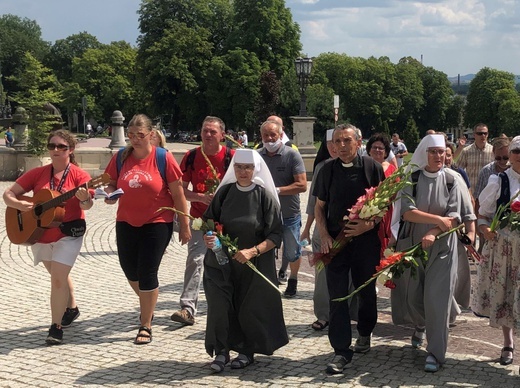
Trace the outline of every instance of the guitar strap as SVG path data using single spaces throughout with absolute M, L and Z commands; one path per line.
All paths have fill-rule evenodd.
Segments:
M 50 185 L 50 189 L 53 190 L 57 191 L 61 193 L 67 176 L 69 172 L 70 168 L 70 163 L 69 163 L 64 171 L 57 188 L 55 190 L 54 183 L 54 169 L 52 166 L 51 168 Z

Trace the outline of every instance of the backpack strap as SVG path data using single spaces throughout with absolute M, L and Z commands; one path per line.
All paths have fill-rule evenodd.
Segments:
M 497 211 L 500 206 L 500 205 L 504 205 L 508 203 L 510 199 L 510 194 L 509 179 L 506 173 L 502 172 L 498 174 L 501 180 L 500 196 L 497 200 L 496 204 Z
M 196 154 L 196 148 L 195 148 L 188 151 L 188 155 L 186 160 L 185 169 L 182 171 L 183 173 L 187 171 L 188 167 L 191 167 L 192 170 L 194 170 L 194 162 Z
M 194 169 L 194 164 L 196 153 L 197 148 L 194 148 L 189 151 L 186 161 L 185 168 L 186 169 L 182 172 L 186 172 L 189 166 L 193 171 Z M 224 168 L 226 172 L 230 164 L 232 158 L 231 153 L 231 149 L 228 147 L 224 146 L 226 150 L 225 153 L 224 164 Z
M 416 198 L 417 190 L 416 186 L 417 186 L 418 179 L 420 174 L 420 170 L 416 170 L 418 171 L 413 172 L 411 176 L 412 177 L 413 189 L 412 187 L 413 195 L 412 193 L 413 198 Z M 448 190 L 448 192 L 450 192 L 454 185 L 455 178 L 450 173 L 446 173 L 445 175 L 446 179 L 446 186 Z
M 166 155 L 168 151 L 164 148 L 160 147 L 156 147 L 156 163 L 161 176 L 164 182 L 167 184 L 166 175 Z
M 224 146 L 226 149 L 224 161 L 224 170 L 226 170 L 222 173 L 225 173 L 228 169 L 229 168 L 232 157 L 231 154 L 231 148 Z
M 156 163 L 161 176 L 164 182 L 167 184 L 166 175 L 166 158 L 167 150 L 160 147 L 156 147 Z M 125 148 L 118 149 L 116 160 L 117 173 L 118 178 L 123 165 L 122 156 L 123 152 Z
M 116 160 L 117 173 L 117 177 L 119 177 L 123 162 L 122 159 L 122 155 L 125 148 L 125 147 L 118 149 Z

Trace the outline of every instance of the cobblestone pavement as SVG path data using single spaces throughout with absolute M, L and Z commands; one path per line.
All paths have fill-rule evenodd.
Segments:
M 379 296 L 379 322 L 374 333 L 372 351 L 363 355 L 355 355 L 353 362 L 343 375 L 327 376 L 324 368 L 333 356 L 326 333 L 313 331 L 309 325 L 314 319 L 312 309 L 313 270 L 303 264 L 296 298 L 283 300 L 285 317 L 290 343 L 270 357 L 259 355 L 253 365 L 244 370 L 226 370 L 217 376 L 209 371 L 210 358 L 204 351 L 205 318 L 207 307 L 203 292 L 196 325 L 183 327 L 169 320 L 171 313 L 178 308 L 178 301 L 181 291 L 186 248 L 174 241 L 169 245 L 160 270 L 160 293 L 154 323 L 154 341 L 148 346 L 133 346 L 138 324 L 138 302 L 126 281 L 119 266 L 116 250 L 114 223 L 116 207 L 99 202 L 87 213 L 88 229 L 80 256 L 72 272 L 81 317 L 65 332 L 63 345 L 48 347 L 44 342 L 50 321 L 49 300 L 49 277 L 42 266 L 33 266 L 29 247 L 13 245 L 7 240 L 4 217 L 0 221 L 0 280 L 3 305 L 0 323 L 0 387 L 37 386 L 47 387 L 62 386 L 173 386 L 280 387 L 284 386 L 419 387 L 461 386 L 466 387 L 519 387 L 518 364 L 507 367 L 500 366 L 497 361 L 501 346 L 499 330 L 489 328 L 486 321 L 478 319 L 469 312 L 464 312 L 451 332 L 446 365 L 436 374 L 423 373 L 425 350 L 413 350 L 410 345 L 411 328 L 391 325 L 388 290 L 381 288 Z M 11 183 L 0 182 L 1 193 Z M 4 211 L 5 205 L 1 200 L 0 211 Z

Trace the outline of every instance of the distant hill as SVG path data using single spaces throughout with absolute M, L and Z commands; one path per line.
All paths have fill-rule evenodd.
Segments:
M 468 84 L 472 81 L 475 76 L 475 74 L 469 74 L 465 75 L 461 75 L 460 77 L 460 81 L 461 85 L 464 84 Z M 452 84 L 456 85 L 458 82 L 458 76 L 453 76 L 455 77 L 448 77 L 448 79 Z M 515 78 L 515 84 L 516 84 L 520 83 L 520 75 L 516 75 Z

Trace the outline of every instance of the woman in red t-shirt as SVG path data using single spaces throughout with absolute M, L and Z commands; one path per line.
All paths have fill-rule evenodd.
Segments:
M 156 147 L 151 144 L 152 122 L 145 114 L 137 114 L 129 122 L 127 134 L 131 143 L 122 153 L 122 163 L 118 172 L 117 153 L 110 161 L 106 169 L 111 178 L 110 183 L 106 189 L 107 194 L 119 188 L 125 193 L 115 200 L 104 200 L 109 204 L 119 202 L 116 220 L 116 233 L 118 253 L 121 266 L 132 288 L 139 298 L 141 314 L 139 330 L 134 344 L 149 344 L 152 340 L 151 322 L 158 297 L 159 282 L 157 274 L 161 260 L 172 236 L 174 212 L 168 211 L 156 212 L 160 207 L 174 207 L 183 212 L 188 213 L 188 208 L 181 181 L 182 173 L 172 154 L 166 152 L 165 174 L 166 182 L 162 177 L 157 165 L 156 154 Z M 179 239 L 184 245 L 191 237 L 188 218 L 181 216 L 179 220 L 180 226 Z
M 52 322 L 46 342 L 50 345 L 61 344 L 63 336 L 63 327 L 68 327 L 79 315 L 79 310 L 75 301 L 72 281 L 69 274 L 76 260 L 82 246 L 85 229 L 84 218 L 84 210 L 90 209 L 93 204 L 91 195 L 86 188 L 80 187 L 76 192 L 73 197 L 65 201 L 63 223 L 74 221 L 74 226 L 68 228 L 53 227 L 46 230 L 31 247 L 33 252 L 35 265 L 42 261 L 51 276 L 51 306 Z M 74 157 L 76 142 L 75 138 L 66 130 L 56 130 L 49 135 L 47 147 L 52 161 L 51 164 L 33 169 L 24 174 L 9 188 L 5 191 L 3 197 L 7 206 L 24 212 L 33 210 L 33 202 L 19 196 L 31 191 L 36 195 L 42 190 L 51 190 L 61 193 L 68 192 L 86 183 L 90 180 L 89 174 L 78 167 Z

